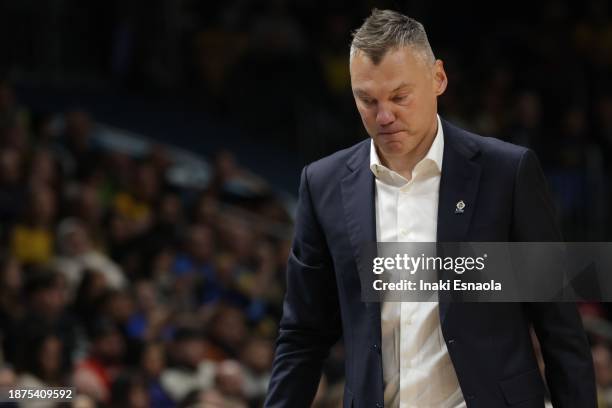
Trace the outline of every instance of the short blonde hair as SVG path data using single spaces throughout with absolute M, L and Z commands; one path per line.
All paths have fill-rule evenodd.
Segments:
M 362 52 L 371 59 L 374 64 L 378 64 L 389 50 L 401 47 L 410 47 L 423 57 L 425 61 L 432 64 L 436 61 L 423 26 L 420 22 L 393 10 L 383 10 L 373 9 L 371 14 L 353 34 L 350 51 L 351 58 L 358 52 Z

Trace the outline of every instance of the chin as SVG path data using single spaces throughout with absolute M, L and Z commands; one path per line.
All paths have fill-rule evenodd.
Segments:
M 389 141 L 391 142 L 386 142 L 379 145 L 379 148 L 385 156 L 397 157 L 406 155 L 407 154 L 414 150 L 414 146 L 410 146 L 410 145 L 404 142 L 398 141 Z

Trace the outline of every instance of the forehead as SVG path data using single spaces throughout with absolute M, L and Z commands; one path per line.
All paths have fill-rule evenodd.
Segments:
M 389 50 L 377 65 L 362 51 L 355 53 L 351 59 L 350 64 L 351 83 L 354 90 L 358 89 L 364 91 L 387 90 L 389 91 L 394 89 L 399 85 L 403 83 L 410 85 L 416 85 L 420 82 L 426 80 L 429 68 L 421 56 L 408 47 L 401 47 L 401 48 Z

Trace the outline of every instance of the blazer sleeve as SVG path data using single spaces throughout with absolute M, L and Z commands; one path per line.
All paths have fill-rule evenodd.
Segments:
M 525 305 L 540 343 L 545 363 L 545 374 L 553 405 L 557 407 L 597 407 L 593 362 L 590 349 L 577 308 L 575 303 L 551 303 L 529 303 Z M 528 149 L 521 158 L 516 179 L 514 199 L 513 230 L 513 240 L 525 242 L 555 242 L 563 240 L 557 225 L 554 208 L 543 173 L 535 154 Z
M 310 407 L 319 384 L 322 367 L 332 345 L 337 342 L 341 334 L 341 325 L 336 284 L 332 261 L 323 231 L 315 213 L 308 180 L 308 165 L 302 171 L 296 217 L 295 233 L 287 268 L 287 285 L 272 371 L 265 407 Z

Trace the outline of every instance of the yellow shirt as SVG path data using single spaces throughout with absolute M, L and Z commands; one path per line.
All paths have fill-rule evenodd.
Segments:
M 11 248 L 11 252 L 20 262 L 27 263 L 35 263 L 40 264 L 48 262 L 51 258 L 53 254 L 53 235 L 46 229 L 38 227 L 32 227 L 24 225 L 16 225 L 13 230 L 10 244 Z
M 130 195 L 126 193 L 118 193 L 114 201 L 114 205 L 118 212 L 127 218 L 134 221 L 141 221 L 148 218 L 150 215 L 151 210 L 149 205 L 136 199 Z

